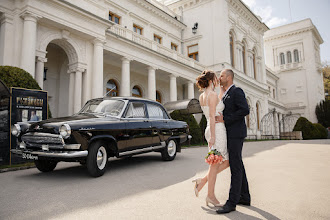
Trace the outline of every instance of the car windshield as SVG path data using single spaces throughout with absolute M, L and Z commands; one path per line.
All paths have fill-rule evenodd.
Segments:
M 125 102 L 121 100 L 95 100 L 88 102 L 79 113 L 79 114 L 86 113 L 101 114 L 113 116 L 115 117 L 120 115 L 125 105 Z

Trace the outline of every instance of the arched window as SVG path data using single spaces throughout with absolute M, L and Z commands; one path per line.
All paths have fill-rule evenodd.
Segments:
M 298 51 L 296 48 L 294 51 L 294 62 L 299 62 L 299 56 Z
M 292 58 L 291 53 L 289 50 L 287 53 L 287 61 L 288 63 L 292 63 Z
M 256 52 L 254 49 L 253 56 L 253 70 L 254 78 L 257 79 L 257 75 L 256 64 Z
M 260 114 L 259 110 L 260 112 L 259 103 L 257 103 L 256 106 L 257 121 L 257 127 L 259 131 L 260 129 Z
M 285 64 L 285 58 L 284 53 L 280 53 L 280 64 L 283 65 Z
M 234 62 L 234 39 L 232 34 L 231 32 L 229 37 L 230 43 L 230 59 L 232 67 L 234 67 L 235 63 Z
M 119 89 L 118 85 L 115 80 L 111 79 L 107 82 L 106 86 L 107 96 L 113 96 L 111 97 L 118 96 L 119 94 Z
M 244 43 L 242 49 L 242 55 L 243 67 L 243 71 L 246 75 L 246 57 L 245 59 L 246 55 L 246 49 Z
M 142 97 L 142 92 L 139 86 L 134 86 L 132 90 L 132 96 L 137 97 Z
M 157 100 L 160 104 L 162 102 L 162 98 L 160 92 L 156 90 L 156 102 Z

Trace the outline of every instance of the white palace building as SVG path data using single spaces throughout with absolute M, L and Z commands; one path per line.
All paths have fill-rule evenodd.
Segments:
M 200 93 L 195 85 L 195 79 L 205 69 L 211 69 L 218 72 L 225 68 L 232 68 L 235 73 L 235 84 L 245 91 L 251 112 L 246 119 L 249 135 L 278 135 L 282 131 L 290 131 L 298 116 L 303 116 L 316 123 L 315 107 L 324 97 L 323 81 L 320 58 L 320 44 L 324 43 L 317 29 L 309 19 L 270 29 L 240 0 L 168 0 L 159 2 L 155 0 L 1 0 L 0 5 L 1 26 L 0 31 L 0 65 L 17 66 L 29 72 L 44 90 L 48 91 L 50 108 L 54 117 L 64 116 L 77 112 L 88 99 L 104 96 L 106 92 L 115 87 L 109 96 L 139 96 L 155 100 L 163 103 L 185 99 L 198 98 Z

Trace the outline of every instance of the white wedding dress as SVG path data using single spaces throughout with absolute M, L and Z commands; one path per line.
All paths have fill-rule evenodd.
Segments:
M 226 129 L 224 123 L 216 123 L 215 126 L 215 143 L 213 147 L 215 149 L 220 152 L 223 157 L 224 160 L 228 160 L 229 158 L 227 147 L 227 142 Z M 210 129 L 210 127 L 209 106 L 201 106 L 203 112 L 207 120 L 207 126 L 205 130 L 205 137 L 208 142 L 209 142 L 211 136 Z M 216 107 L 216 111 L 215 115 L 219 117 L 219 112 L 223 112 L 225 106 L 222 100 L 219 100 L 219 102 Z M 207 104 L 208 102 L 208 95 L 207 93 L 206 102 Z

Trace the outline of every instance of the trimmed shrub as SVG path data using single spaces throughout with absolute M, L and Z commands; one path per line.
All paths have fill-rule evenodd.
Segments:
M 192 114 L 182 114 L 177 110 L 175 111 L 174 111 L 170 114 L 171 118 L 175 120 L 184 121 L 188 124 L 191 136 L 192 136 L 192 138 L 190 142 L 190 144 L 200 144 L 202 141 L 202 135 L 201 130 L 196 120 Z
M 18 87 L 28 89 L 42 90 L 41 89 L 36 81 L 29 73 L 24 70 L 17 67 L 7 66 L 0 66 L 0 78 L 8 88 L 13 87 Z M 50 118 L 52 117 L 51 112 L 48 105 L 48 117 Z
M 316 131 L 316 135 L 315 138 L 318 139 L 326 139 L 328 134 L 327 130 L 323 125 L 319 123 L 316 123 L 312 125 L 315 127 L 315 128 L 317 132 Z
M 293 131 L 302 131 L 302 135 L 304 140 L 313 139 L 322 139 L 327 138 L 327 133 L 326 129 L 322 125 L 317 123 L 315 124 L 311 123 L 310 121 L 303 117 L 300 117 L 297 121 Z

